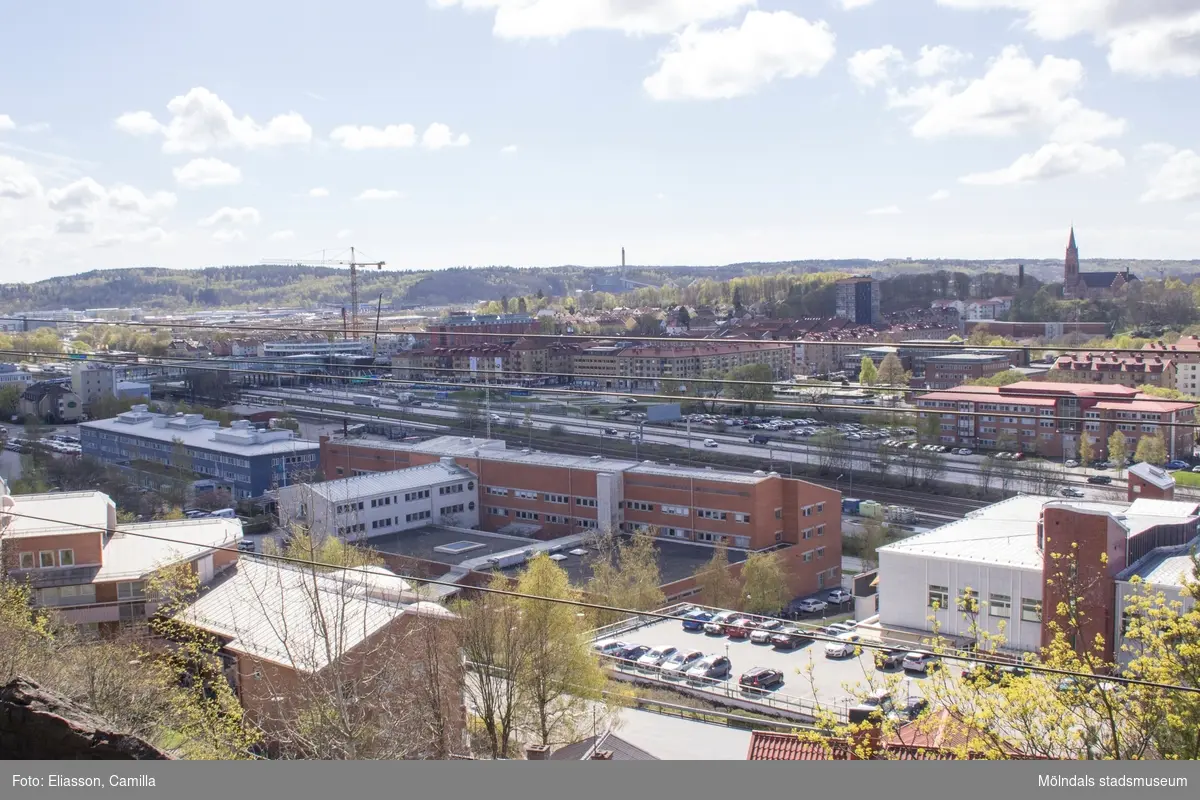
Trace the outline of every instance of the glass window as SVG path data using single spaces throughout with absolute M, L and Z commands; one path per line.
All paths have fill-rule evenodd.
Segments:
M 1022 598 L 1021 619 L 1024 621 L 1042 623 L 1042 604 L 1040 600 L 1028 598 Z
M 41 551 L 39 554 L 39 566 L 43 568 L 50 568 L 55 566 L 54 559 L 54 551 Z
M 928 607 L 946 608 L 948 604 L 949 594 L 948 587 L 936 585 L 928 585 Z
M 64 567 L 69 566 L 74 566 L 74 559 L 73 550 L 69 549 L 64 549 L 59 551 L 59 565 Z
M 989 594 L 989 615 L 995 617 L 1009 618 L 1011 615 L 1011 597 L 1007 595 L 995 594 Z
M 22 552 L 20 555 L 20 569 L 31 569 L 35 568 L 36 564 L 35 554 L 32 552 Z

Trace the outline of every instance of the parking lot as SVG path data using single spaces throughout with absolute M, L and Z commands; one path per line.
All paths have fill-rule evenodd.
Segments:
M 731 678 L 700 685 L 679 681 L 661 680 L 653 673 L 639 673 L 629 665 L 621 671 L 674 688 L 714 695 L 714 700 L 725 698 L 743 706 L 748 703 L 791 714 L 810 715 L 816 709 L 832 712 L 842 719 L 849 707 L 858 703 L 857 699 L 870 691 L 869 680 L 874 676 L 878 684 L 883 675 L 875 671 L 873 652 L 868 650 L 858 656 L 841 659 L 825 658 L 825 642 L 808 640 L 793 650 L 779 650 L 770 645 L 685 630 L 679 620 L 661 620 L 631 631 L 599 637 L 597 641 L 619 640 L 623 642 L 650 646 L 672 646 L 682 650 L 697 650 L 709 655 L 727 655 L 732 665 Z M 784 674 L 784 683 L 774 690 L 763 693 L 742 691 L 738 685 L 739 676 L 756 667 L 775 669 Z M 921 695 L 924 676 L 900 674 L 897 701 Z

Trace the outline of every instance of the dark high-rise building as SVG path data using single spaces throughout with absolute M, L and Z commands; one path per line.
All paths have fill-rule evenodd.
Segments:
M 839 281 L 836 286 L 836 317 L 851 320 L 854 324 L 877 325 L 882 321 L 880 309 L 880 283 L 869 277 L 857 277 Z

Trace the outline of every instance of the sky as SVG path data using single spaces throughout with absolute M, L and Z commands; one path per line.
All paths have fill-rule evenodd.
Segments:
M 92 269 L 137 266 L 188 267 L 347 257 L 349 248 L 398 270 L 493 265 L 616 265 L 625 246 L 630 264 L 669 265 L 840 258 L 1061 258 L 1071 224 L 1076 228 L 1082 258 L 1200 259 L 1200 0 L 374 0 L 171 3 L 68 0 L 62 3 L 6 3 L 0 35 L 0 281 L 27 281 Z

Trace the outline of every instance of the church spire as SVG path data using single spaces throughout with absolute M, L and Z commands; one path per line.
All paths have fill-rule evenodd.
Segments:
M 1077 248 L 1073 226 L 1072 226 L 1070 230 L 1070 236 L 1068 246 L 1068 250 L 1076 250 Z

